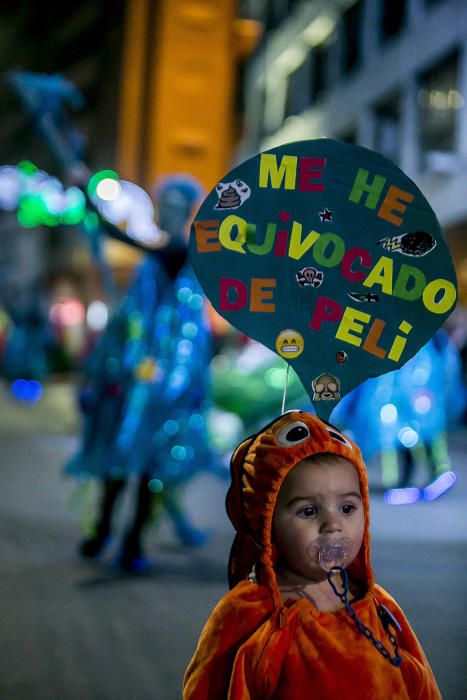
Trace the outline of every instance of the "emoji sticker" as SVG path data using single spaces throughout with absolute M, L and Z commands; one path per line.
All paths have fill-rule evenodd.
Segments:
M 336 377 L 328 373 L 324 373 L 312 381 L 312 386 L 314 393 L 312 401 L 328 400 L 339 401 L 341 397 L 340 394 L 340 380 Z
M 225 183 L 221 182 L 216 185 L 216 193 L 218 197 L 218 201 L 214 208 L 217 209 L 237 209 L 243 204 L 245 200 L 249 198 L 251 194 L 251 188 L 243 181 L 238 179 L 234 181 Z
M 304 347 L 304 343 L 302 335 L 294 329 L 285 329 L 280 332 L 276 340 L 276 350 L 280 356 L 286 359 L 293 359 L 299 356 L 303 351 Z
M 436 247 L 437 242 L 433 236 L 423 231 L 417 231 L 413 232 L 409 232 L 396 236 L 384 238 L 377 243 L 390 252 L 398 252 L 402 254 L 417 257 L 422 257 L 432 251 Z
M 304 287 L 307 286 L 312 286 L 316 288 L 320 287 L 322 283 L 324 278 L 324 274 L 320 271 L 313 267 L 306 267 L 296 273 L 296 278 L 299 285 Z
M 344 351 L 338 351 L 336 354 L 336 360 L 338 364 L 342 364 L 345 363 L 348 357 L 347 353 Z

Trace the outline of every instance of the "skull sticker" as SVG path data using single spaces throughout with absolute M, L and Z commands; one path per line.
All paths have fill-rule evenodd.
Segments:
M 314 393 L 312 401 L 327 400 L 333 400 L 340 401 L 340 380 L 336 377 L 327 373 L 324 373 L 312 381 L 312 386 Z
M 304 287 L 307 286 L 312 286 L 316 288 L 320 287 L 323 281 L 324 277 L 323 272 L 319 271 L 313 267 L 306 267 L 296 273 L 296 278 L 299 285 Z

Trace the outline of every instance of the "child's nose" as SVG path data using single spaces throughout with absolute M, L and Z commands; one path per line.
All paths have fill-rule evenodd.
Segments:
M 322 533 L 329 534 L 340 532 L 342 528 L 341 520 L 338 514 L 329 512 L 331 513 L 324 513 L 323 518 L 322 524 L 320 529 Z

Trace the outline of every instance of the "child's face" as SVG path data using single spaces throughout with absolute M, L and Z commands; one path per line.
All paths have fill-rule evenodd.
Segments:
M 319 564 L 317 544 L 320 538 L 328 536 L 338 540 L 348 540 L 346 547 L 347 554 L 346 567 L 350 564 L 357 555 L 362 543 L 364 531 L 364 516 L 358 475 L 352 464 L 343 459 L 337 458 L 326 463 L 306 459 L 296 465 L 286 477 L 279 492 L 273 518 L 273 540 L 279 552 L 278 570 L 288 571 L 300 578 L 310 581 L 321 581 L 327 576 Z

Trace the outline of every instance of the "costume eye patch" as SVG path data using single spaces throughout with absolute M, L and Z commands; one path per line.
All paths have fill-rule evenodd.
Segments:
M 310 435 L 310 431 L 307 425 L 300 421 L 296 421 L 282 428 L 277 437 L 277 440 L 280 445 L 287 446 L 293 446 L 307 439 Z
M 352 449 L 352 445 L 351 444 L 343 435 L 332 429 L 327 427 L 326 429 L 331 437 L 331 438 L 340 442 L 344 444 L 351 449 Z

